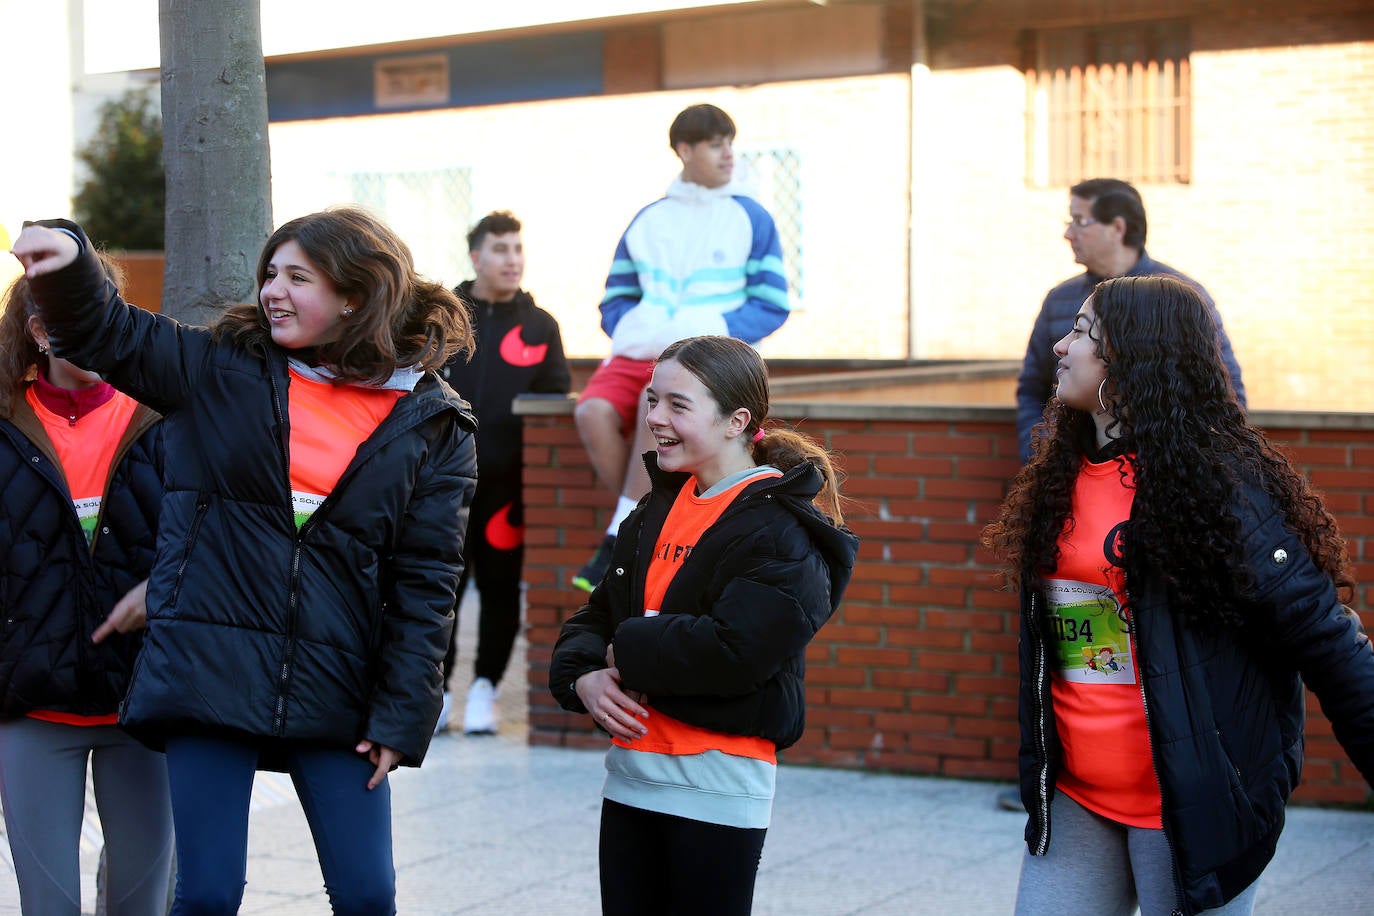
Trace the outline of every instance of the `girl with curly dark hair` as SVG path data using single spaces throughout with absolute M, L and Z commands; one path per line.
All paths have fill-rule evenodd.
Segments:
M 1021 596 L 1021 795 L 1029 815 L 1016 912 L 1025 915 L 1062 912 L 1064 900 L 1092 899 L 1098 912 L 1248 914 L 1283 825 L 1285 804 L 1302 771 L 1305 682 L 1318 697 L 1342 745 L 1366 779 L 1374 785 L 1374 653 L 1356 615 L 1340 603 L 1353 595 L 1354 584 L 1337 524 L 1305 479 L 1245 416 L 1232 390 L 1212 319 L 1195 289 L 1169 277 L 1125 277 L 1099 283 L 1056 350 L 1057 394 L 1046 409 L 1046 430 L 983 541 L 1001 557 Z

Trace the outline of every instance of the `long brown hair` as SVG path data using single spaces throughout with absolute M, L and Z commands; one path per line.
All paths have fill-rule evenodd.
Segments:
M 740 340 L 726 336 L 708 335 L 681 339 L 666 348 L 655 362 L 676 361 L 707 388 L 721 413 L 728 414 L 741 407 L 749 410 L 751 418 L 745 434 L 751 437 L 751 456 L 756 463 L 770 465 L 786 471 L 805 461 L 815 465 L 822 475 L 824 483 L 815 500 L 817 507 L 837 525 L 843 525 L 842 499 L 840 492 L 840 475 L 830 454 L 810 437 L 782 425 L 763 426 L 769 411 L 769 385 L 766 363 L 752 347 Z
M 363 208 L 345 204 L 293 219 L 276 230 L 265 243 L 256 268 L 257 289 L 263 287 L 271 258 L 280 245 L 294 240 L 340 294 L 355 299 L 356 305 L 338 339 L 313 349 L 309 357 L 334 371 L 342 382 L 378 383 L 388 378 L 398 366 L 435 370 L 460 352 L 472 353 L 474 341 L 469 314 L 452 290 L 417 275 L 409 249 L 387 225 Z M 260 353 L 272 344 L 268 321 L 260 302 L 229 307 L 215 325 L 216 333 L 236 340 Z
M 39 366 L 46 366 L 47 355 L 39 351 L 37 344 L 29 330 L 29 319 L 40 315 L 26 276 L 20 275 L 6 289 L 0 302 L 0 418 L 9 418 L 11 410 L 11 400 L 24 384 L 32 379 Z M 123 269 L 103 251 L 97 250 L 96 254 L 109 278 L 122 290 L 125 280 Z

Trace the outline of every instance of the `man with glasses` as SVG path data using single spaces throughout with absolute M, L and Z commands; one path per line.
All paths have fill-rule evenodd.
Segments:
M 1070 217 L 1064 232 L 1077 262 L 1086 268 L 1085 272 L 1059 284 L 1047 293 L 1031 333 L 1017 387 L 1017 428 L 1021 461 L 1030 460 L 1033 427 L 1041 421 L 1045 405 L 1053 392 L 1057 362 L 1051 347 L 1071 329 L 1079 308 L 1099 281 L 1124 276 L 1169 275 L 1193 285 L 1212 309 L 1222 349 L 1240 404 L 1245 406 L 1245 394 L 1239 366 L 1212 300 L 1200 284 L 1169 266 L 1150 257 L 1144 249 L 1147 226 L 1144 204 L 1136 188 L 1122 180 L 1105 178 L 1086 180 L 1070 188 Z
M 1212 310 L 1224 358 L 1229 370 L 1240 405 L 1246 404 L 1240 369 L 1214 303 L 1200 284 L 1173 268 L 1148 256 L 1144 248 L 1147 224 L 1143 202 L 1136 188 L 1119 179 L 1089 179 L 1070 188 L 1069 218 L 1064 233 L 1077 261 L 1086 271 L 1059 284 L 1047 293 L 1032 330 L 1017 385 L 1017 427 L 1021 462 L 1030 458 L 1034 427 L 1042 420 L 1045 405 L 1053 393 L 1057 360 L 1051 348 L 1072 328 L 1076 315 L 1093 288 L 1102 280 L 1124 276 L 1170 275 L 1194 286 Z M 1013 787 L 997 794 L 997 806 L 1009 810 L 1024 811 L 1019 791 Z

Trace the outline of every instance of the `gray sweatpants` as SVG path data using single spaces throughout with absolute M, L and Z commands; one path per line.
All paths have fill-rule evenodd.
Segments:
M 164 755 L 147 750 L 115 725 L 76 726 L 25 718 L 0 723 L 0 797 L 24 916 L 80 916 L 79 845 L 86 796 L 85 781 L 89 759 L 97 808 L 106 842 L 108 916 L 162 916 L 166 913 L 168 880 L 173 850 L 172 825 Z
M 1092 813 L 1058 790 L 1051 801 L 1052 838 L 1045 856 L 1023 855 L 1015 912 L 1016 916 L 1061 916 L 1065 913 L 1090 912 L 1097 916 L 1128 916 L 1138 908 L 1142 916 L 1169 916 L 1178 909 L 1170 853 L 1163 830 L 1129 827 Z M 1258 887 L 1258 880 L 1222 907 L 1205 910 L 1209 916 L 1250 916 Z

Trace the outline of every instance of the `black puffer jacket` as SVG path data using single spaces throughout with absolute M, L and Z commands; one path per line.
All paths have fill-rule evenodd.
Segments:
M 1187 914 L 1221 906 L 1251 884 L 1270 861 L 1283 826 L 1287 799 L 1298 783 L 1303 760 L 1305 683 L 1317 696 L 1340 742 L 1365 778 L 1374 786 L 1374 652 L 1355 615 L 1340 604 L 1332 582 L 1315 564 L 1263 491 L 1252 487 L 1238 506 L 1244 557 L 1253 572 L 1262 605 L 1250 615 L 1244 633 L 1220 629 L 1202 633 L 1175 617 L 1159 580 L 1132 591 L 1132 618 L 1152 751 L 1163 802 L 1163 827 L 1172 852 L 1181 910 Z M 1041 628 L 1042 594 L 1031 584 L 1022 589 L 1020 718 L 1021 722 L 1020 778 L 1022 794 L 1029 816 L 1025 839 L 1032 854 L 1044 854 L 1052 837 L 1049 809 L 1061 756 L 1051 700 L 1047 635 Z
M 154 748 L 169 734 L 220 733 L 299 740 L 350 748 L 363 737 L 401 751 L 407 764 L 418 765 L 428 746 L 441 703 L 441 665 L 450 637 L 466 515 L 475 484 L 474 422 L 460 397 L 430 372 L 360 447 L 331 494 L 302 527 L 296 529 L 289 484 L 288 376 L 285 353 L 272 345 L 263 356 L 226 339 L 126 305 L 105 280 L 87 242 L 76 262 L 59 272 L 33 279 L 32 287 L 55 352 L 82 367 L 99 370 L 113 385 L 163 412 L 167 459 L 158 549 L 148 588 L 149 629 L 121 715 L 121 725 Z
M 834 527 L 811 503 L 821 486 L 821 472 L 806 462 L 778 477 L 751 482 L 699 540 L 670 583 L 659 616 L 643 617 L 645 574 L 656 540 L 671 507 L 689 475 L 662 472 L 650 452 L 647 459 L 653 489 L 622 525 L 609 573 L 585 606 L 565 622 L 550 665 L 550 689 L 560 704 L 572 712 L 586 712 L 572 685 L 581 675 L 606 667 L 606 647 L 614 641 L 616 663 L 626 689 L 646 692 L 650 705 L 681 721 L 722 732 L 767 738 L 783 749 L 800 739 L 805 725 L 804 654 L 806 646 L 838 606 L 851 574 L 859 540 L 847 530 Z
M 95 645 L 89 637 L 121 597 L 148 575 L 153 559 L 161 497 L 161 439 L 157 414 L 140 405 L 119 444 L 93 537 L 89 543 L 75 512 L 65 478 L 48 435 L 21 390 L 12 400 L 10 418 L 0 423 L 0 537 L 0 613 L 4 613 L 0 641 L 0 718 L 8 720 L 38 709 L 81 715 L 108 715 L 118 710 L 143 634 L 115 634 Z

